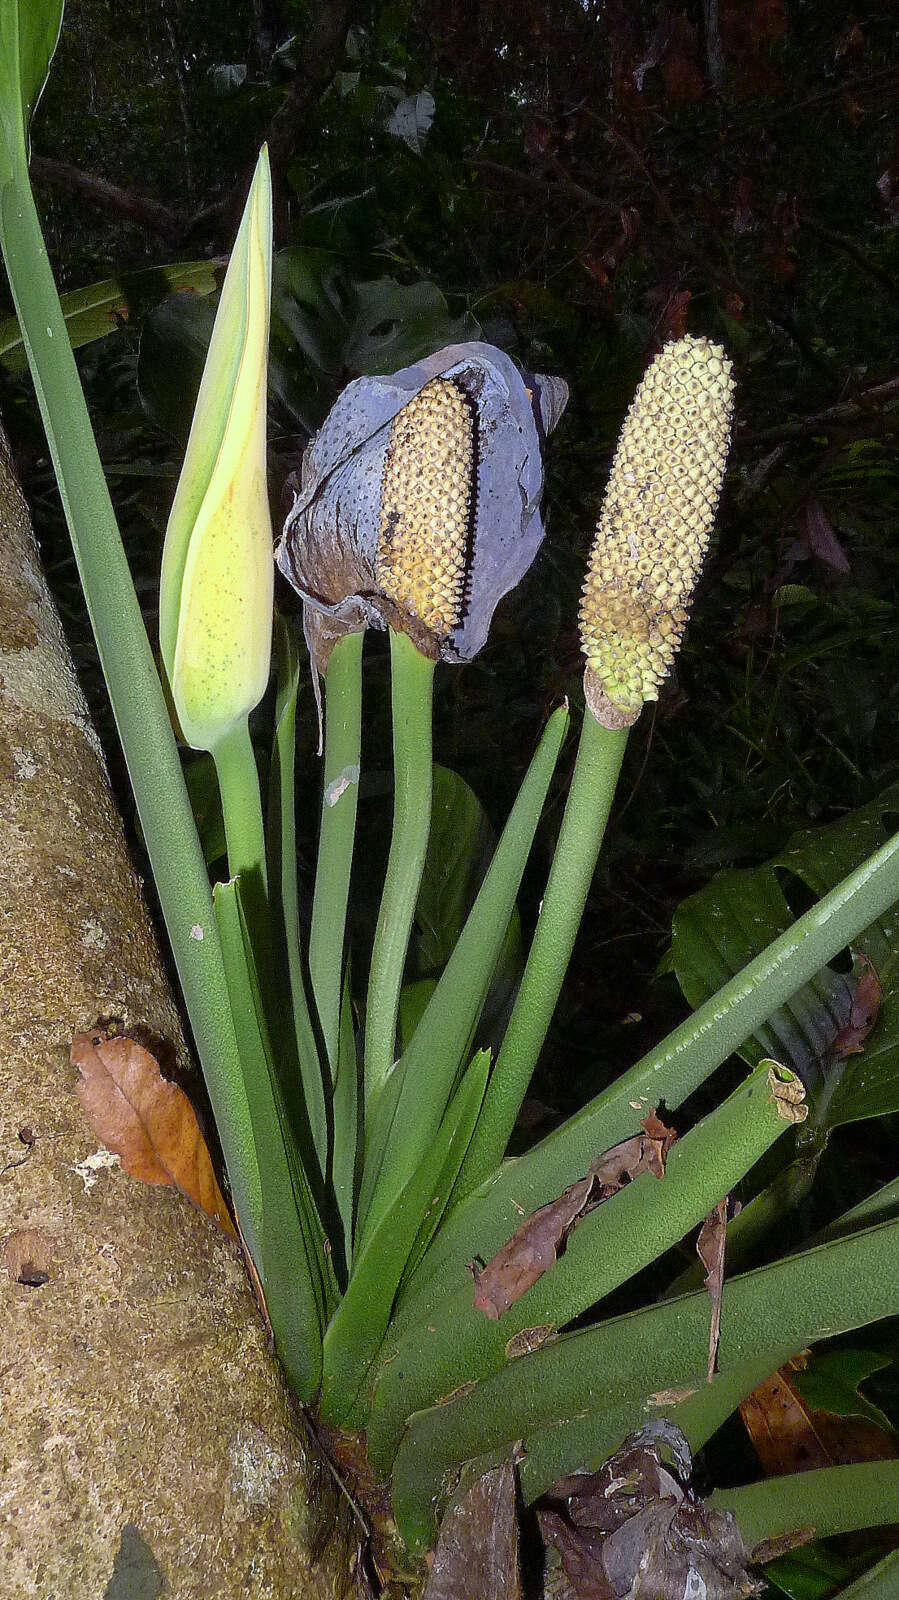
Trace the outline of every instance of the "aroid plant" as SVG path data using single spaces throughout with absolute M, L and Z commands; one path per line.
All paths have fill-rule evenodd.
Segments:
M 578 749 L 539 914 L 498 1038 L 483 1020 L 514 924 L 517 896 L 570 719 L 567 704 L 553 712 L 440 974 L 413 986 L 409 950 L 433 841 L 432 691 L 436 671 L 454 671 L 484 645 L 496 603 L 526 572 L 541 540 L 542 445 L 566 403 L 562 381 L 521 374 L 505 354 L 482 343 L 454 344 L 395 374 L 350 383 L 307 448 L 276 561 L 299 594 L 324 751 L 297 770 L 294 721 L 303 668 L 291 621 L 277 618 L 272 774 L 264 804 L 247 718 L 268 690 L 272 653 L 273 565 L 265 473 L 265 399 L 272 240 L 269 167 L 263 150 L 225 279 L 163 556 L 159 611 L 164 693 L 134 595 L 26 176 L 28 123 L 56 43 L 62 5 L 0 0 L 0 233 L 7 270 L 194 1039 L 207 1083 L 244 1244 L 261 1281 L 278 1353 L 300 1398 L 332 1427 L 362 1432 L 369 1469 L 392 1484 L 395 1519 L 410 1551 L 427 1551 L 456 1488 L 514 1457 L 522 1496 L 530 1503 L 568 1474 L 598 1469 L 652 1412 L 665 1438 L 700 1447 L 762 1378 L 811 1342 L 899 1312 L 898 1231 L 889 1190 L 814 1247 L 726 1280 L 710 1351 L 711 1302 L 701 1290 L 604 1318 L 601 1304 L 708 1218 L 805 1111 L 805 1088 L 787 1066 L 768 1058 L 701 1120 L 668 1127 L 685 1101 L 773 1013 L 899 898 L 899 836 L 888 841 L 569 1121 L 516 1161 L 505 1151 L 558 1000 L 603 839 L 630 726 L 657 695 L 680 645 L 722 486 L 732 411 L 731 363 L 708 339 L 687 337 L 665 347 L 648 368 L 624 424 L 586 574 L 579 620 L 586 672 Z M 394 795 L 389 856 L 367 962 L 349 966 L 366 633 L 386 631 L 390 650 Z M 832 1531 L 895 1518 L 896 1468 L 891 1464 L 803 1475 L 785 1494 L 756 1486 L 721 1497 L 751 1546 L 799 1525 Z M 184 743 L 212 754 L 222 797 L 229 875 L 211 886 L 184 785 L 171 713 Z M 294 807 L 322 802 L 311 923 L 300 919 Z M 718 1593 L 749 1593 L 744 1569 L 719 1551 Z

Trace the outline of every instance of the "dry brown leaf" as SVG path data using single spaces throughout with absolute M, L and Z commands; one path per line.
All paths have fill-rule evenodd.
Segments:
M 808 1405 L 798 1390 L 793 1375 L 807 1366 L 808 1356 L 807 1352 L 796 1357 L 762 1383 L 740 1406 L 741 1418 L 767 1476 L 779 1476 L 811 1469 L 864 1461 L 896 1458 L 897 1442 L 866 1418 L 840 1416 Z
M 512 1456 L 498 1467 L 488 1470 L 452 1507 L 443 1520 L 432 1567 L 423 1600 L 459 1600 L 463 1596 L 476 1596 L 478 1600 L 521 1600 L 521 1588 L 515 1474 L 515 1462 L 519 1448 L 513 1447 Z
M 794 1123 L 804 1122 L 808 1115 L 808 1108 L 805 1088 L 798 1076 L 776 1061 L 768 1059 L 759 1064 L 768 1068 L 767 1077 L 767 1084 L 770 1091 L 769 1102 L 774 1102 L 777 1114 L 781 1119 Z
M 589 1211 L 645 1171 L 663 1178 L 667 1153 L 676 1136 L 650 1109 L 641 1124 L 642 1131 L 606 1151 L 591 1165 L 585 1177 L 567 1188 L 558 1199 L 550 1202 L 528 1216 L 509 1241 L 481 1269 L 470 1263 L 475 1279 L 474 1309 L 483 1311 L 489 1320 L 496 1320 L 530 1288 L 555 1262 L 572 1228 Z
M 71 1047 L 71 1060 L 81 1075 L 75 1089 L 90 1127 L 102 1144 L 120 1157 L 124 1171 L 148 1184 L 175 1185 L 189 1200 L 212 1216 L 228 1235 L 236 1236 L 190 1101 L 179 1087 L 163 1078 L 154 1055 L 126 1036 L 108 1038 L 101 1032 L 76 1034 Z
M 696 1244 L 697 1253 L 706 1270 L 705 1285 L 712 1303 L 709 1343 L 707 1377 L 709 1384 L 714 1380 L 720 1332 L 721 1310 L 724 1276 L 727 1215 L 728 1202 L 726 1195 L 705 1219 L 701 1227 Z
M 685 1436 L 670 1420 L 658 1419 L 630 1436 L 597 1473 L 574 1474 L 557 1482 L 536 1505 L 543 1539 L 557 1547 L 574 1600 L 616 1600 L 625 1595 L 637 1600 L 682 1600 L 686 1594 L 708 1600 L 731 1600 L 756 1594 L 762 1585 L 747 1572 L 748 1555 L 734 1517 L 716 1511 L 693 1492 L 691 1455 Z
M 828 1052 L 828 1060 L 834 1062 L 844 1059 L 849 1055 L 862 1052 L 866 1038 L 877 1021 L 882 1000 L 882 989 L 877 973 L 869 959 L 863 955 L 858 955 L 859 975 L 852 1000 L 848 1022 L 837 1034 Z

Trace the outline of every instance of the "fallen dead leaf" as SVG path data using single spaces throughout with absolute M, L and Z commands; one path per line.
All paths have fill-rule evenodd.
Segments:
M 431 1570 L 423 1600 L 461 1600 L 462 1596 L 476 1596 L 478 1600 L 521 1600 L 521 1586 L 516 1498 L 515 1463 L 518 1448 L 514 1448 L 511 1457 L 486 1473 L 453 1505 L 443 1520 Z
M 179 1087 L 163 1078 L 154 1055 L 126 1036 L 108 1038 L 100 1031 L 75 1035 L 70 1058 L 81 1074 L 75 1088 L 91 1130 L 104 1146 L 119 1156 L 124 1170 L 144 1183 L 176 1186 L 191 1202 L 211 1215 L 232 1238 L 236 1235 L 191 1103 Z
M 574 1600 L 613 1600 L 626 1595 L 632 1600 L 682 1600 L 685 1595 L 713 1600 L 730 1600 L 755 1594 L 762 1586 L 747 1572 L 748 1555 L 734 1517 L 716 1511 L 695 1494 L 691 1485 L 692 1464 L 689 1446 L 680 1429 L 667 1419 L 657 1419 L 629 1437 L 597 1473 L 573 1475 L 556 1483 L 536 1507 L 543 1539 L 557 1547 Z
M 468 1263 L 475 1279 L 474 1309 L 483 1311 L 489 1320 L 496 1320 L 530 1288 L 556 1261 L 572 1228 L 586 1214 L 644 1171 L 663 1178 L 667 1153 L 676 1136 L 650 1109 L 641 1124 L 642 1131 L 604 1152 L 590 1167 L 585 1177 L 567 1188 L 558 1199 L 550 1202 L 528 1216 L 509 1241 L 482 1267 Z
M 714 1379 L 720 1333 L 721 1308 L 723 1291 L 728 1201 L 726 1195 L 705 1219 L 701 1227 L 696 1244 L 697 1254 L 706 1270 L 705 1285 L 712 1303 L 709 1342 L 707 1379 L 710 1384 Z
M 812 1469 L 872 1460 L 894 1459 L 897 1453 L 897 1441 L 866 1418 L 841 1416 L 809 1405 L 800 1393 L 794 1377 L 808 1365 L 809 1353 L 804 1351 L 767 1379 L 740 1406 L 741 1418 L 767 1476 L 780 1476 Z

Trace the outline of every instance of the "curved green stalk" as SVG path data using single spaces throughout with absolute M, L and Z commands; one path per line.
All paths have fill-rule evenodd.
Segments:
M 322 808 L 309 946 L 310 977 L 332 1077 L 336 1077 L 338 1052 L 346 919 L 355 837 L 361 754 L 361 717 L 363 632 L 347 634 L 334 645 L 325 675 L 325 736 Z
M 685 1386 L 697 1391 L 706 1381 L 710 1304 L 704 1291 L 637 1311 L 562 1337 L 508 1364 L 459 1399 L 419 1412 L 411 1419 L 393 1466 L 394 1509 L 403 1536 L 412 1549 L 427 1549 L 434 1537 L 434 1517 L 446 1471 L 464 1461 L 522 1438 L 526 1452 L 520 1470 L 522 1493 L 529 1503 L 565 1473 L 582 1466 L 597 1468 L 620 1443 L 621 1406 L 628 1407 L 635 1427 L 664 1402 L 664 1392 Z M 745 1367 L 763 1351 L 812 1342 L 899 1313 L 899 1222 L 893 1221 L 789 1257 L 725 1283 L 718 1360 L 720 1373 Z
M 462 1198 L 497 1167 L 503 1156 L 556 1007 L 584 911 L 617 782 L 629 729 L 608 731 L 586 710 L 567 802 L 546 889 L 521 984 L 490 1081 L 482 1113 L 459 1180 L 459 1194 Z
M 209 883 L 168 714 L 112 508 L 27 177 L 23 150 L 16 160 L 11 180 L 0 184 L 0 240 L 91 621 L 184 998 L 209 1093 L 241 1227 L 257 1266 L 261 1217 L 259 1177 L 247 1097 L 231 1013 Z
M 522 1215 L 551 1200 L 602 1151 L 635 1131 L 640 1117 L 633 1104 L 664 1104 L 673 1111 L 779 1006 L 899 898 L 899 836 L 898 832 L 652 1050 L 578 1113 L 519 1160 L 508 1162 L 452 1213 L 401 1298 L 401 1308 L 423 1318 L 429 1305 L 438 1303 L 473 1253 L 486 1259 L 510 1238 Z
M 771 1478 L 736 1488 L 717 1490 L 709 1499 L 714 1508 L 733 1512 L 747 1546 L 752 1551 L 761 1543 L 803 1529 L 811 1530 L 814 1537 L 823 1538 L 893 1522 L 899 1519 L 899 1461 L 892 1460 L 831 1467 Z
M 395 779 L 393 825 L 389 857 L 372 952 L 366 1011 L 364 1071 L 365 1108 L 367 1113 L 394 1067 L 399 996 L 430 829 L 432 790 L 432 706 L 434 663 L 420 653 L 405 634 L 390 629 L 394 769 Z
M 468 1269 L 458 1289 L 425 1321 L 406 1322 L 398 1339 L 391 1328 L 383 1346 L 382 1366 L 367 1424 L 367 1456 L 375 1471 L 386 1474 L 409 1415 L 434 1402 L 473 1377 L 481 1378 L 506 1366 L 509 1340 L 526 1329 L 557 1330 L 604 1298 L 671 1247 L 700 1222 L 787 1128 L 770 1097 L 766 1068 L 758 1068 L 738 1090 L 672 1147 L 663 1180 L 644 1173 L 585 1217 L 568 1236 L 565 1251 L 529 1289 L 494 1321 L 474 1306 L 474 1290 Z
M 359 1207 L 361 1229 L 373 1227 L 428 1150 L 470 1051 L 477 1025 L 497 965 L 569 719 L 566 704 L 551 714 L 461 933 L 376 1111 L 367 1141 L 366 1166 Z

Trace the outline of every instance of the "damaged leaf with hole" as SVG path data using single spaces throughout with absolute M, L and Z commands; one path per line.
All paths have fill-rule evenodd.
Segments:
M 279 568 L 304 601 L 304 628 L 314 669 L 323 674 L 333 645 L 344 633 L 389 625 L 408 632 L 420 650 L 434 659 L 461 661 L 471 659 L 484 645 L 496 604 L 526 573 L 544 536 L 539 506 L 543 488 L 542 442 L 560 417 L 568 398 L 567 384 L 557 378 L 523 376 L 503 351 L 476 341 L 452 345 L 392 375 L 358 378 L 345 389 L 305 452 L 299 477 L 288 481 L 295 498 L 275 553 Z M 398 538 L 412 541 L 426 564 L 432 536 L 444 530 L 429 525 L 450 515 L 463 523 L 462 560 L 451 575 L 452 615 L 391 584 L 391 547 Z M 407 463 L 417 440 L 422 456 L 408 482 L 408 465 L 397 480 L 397 460 Z M 411 508 L 415 525 L 405 526 Z

